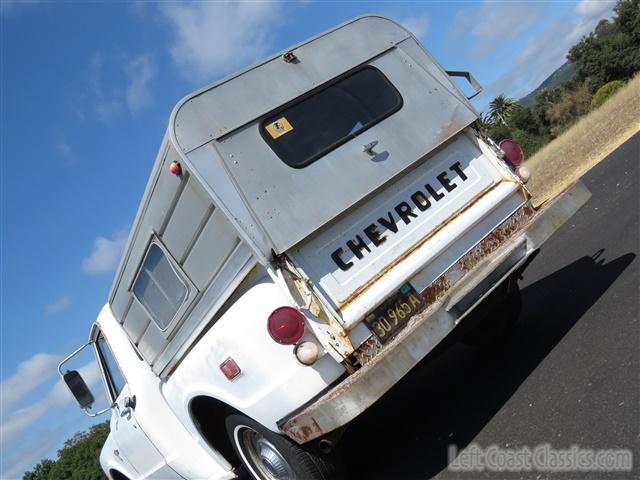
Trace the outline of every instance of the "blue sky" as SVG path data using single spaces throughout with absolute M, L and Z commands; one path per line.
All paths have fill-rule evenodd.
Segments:
M 563 62 L 568 48 L 593 28 L 599 19 L 611 16 L 612 2 L 394 2 L 198 3 L 104 3 L 50 2 L 1 0 L 1 200 L 2 206 L 1 231 L 0 476 L 15 479 L 45 456 L 53 457 L 66 438 L 92 422 L 78 410 L 56 377 L 57 361 L 87 339 L 89 327 L 106 300 L 115 269 L 173 106 L 187 93 L 259 59 L 357 15 L 369 12 L 385 14 L 407 25 L 447 69 L 471 70 L 486 90 L 476 101 L 481 110 L 499 92 L 518 98 L 528 93 Z M 96 371 L 84 369 L 94 380 Z

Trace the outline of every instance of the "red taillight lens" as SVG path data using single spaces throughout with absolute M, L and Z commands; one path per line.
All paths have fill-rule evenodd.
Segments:
M 277 342 L 281 344 L 290 345 L 296 343 L 303 336 L 305 327 L 304 320 L 304 316 L 295 308 L 285 306 L 278 308 L 271 313 L 268 319 L 268 330 L 271 337 Z
M 519 144 L 512 140 L 508 139 L 503 139 L 499 144 L 500 149 L 502 149 L 505 155 L 504 157 L 507 162 L 511 165 L 515 167 L 520 166 L 524 158 L 524 154 Z

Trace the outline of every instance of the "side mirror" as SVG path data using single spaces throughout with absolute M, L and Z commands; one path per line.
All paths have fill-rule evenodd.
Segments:
M 93 404 L 95 399 L 90 390 L 78 371 L 72 370 L 73 371 L 68 371 L 63 374 L 63 380 L 75 398 L 80 408 L 85 409 L 90 408 Z

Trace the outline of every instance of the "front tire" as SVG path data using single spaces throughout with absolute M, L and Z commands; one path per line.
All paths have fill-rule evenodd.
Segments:
M 226 419 L 226 429 L 233 447 L 249 474 L 256 480 L 331 480 L 338 479 L 337 465 L 327 457 L 314 454 L 302 448 L 288 439 L 273 432 L 246 416 L 239 414 L 231 414 Z

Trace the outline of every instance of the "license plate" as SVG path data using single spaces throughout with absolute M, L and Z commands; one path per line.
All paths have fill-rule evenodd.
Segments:
M 406 324 L 411 317 L 427 306 L 425 301 L 409 283 L 401 287 L 399 291 L 388 299 L 366 317 L 364 321 L 380 341 L 383 344 L 392 339 Z

